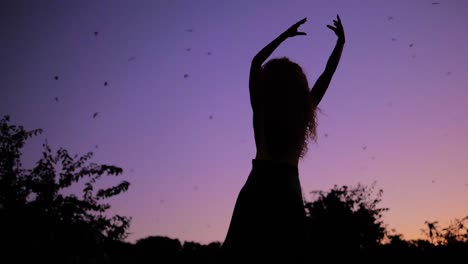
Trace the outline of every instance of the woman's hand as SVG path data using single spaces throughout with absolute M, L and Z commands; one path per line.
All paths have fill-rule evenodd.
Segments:
M 301 20 L 293 25 L 285 31 L 282 35 L 287 38 L 296 36 L 301 35 L 306 35 L 306 33 L 304 32 L 299 32 L 298 29 L 300 25 L 304 24 L 307 20 L 307 18 L 305 18 Z
M 344 31 L 339 15 L 337 15 L 337 20 L 333 20 L 334 24 L 334 26 L 328 25 L 326 26 L 330 29 L 335 32 L 335 33 L 338 37 L 338 40 L 342 41 L 344 44 L 345 40 L 345 36 Z

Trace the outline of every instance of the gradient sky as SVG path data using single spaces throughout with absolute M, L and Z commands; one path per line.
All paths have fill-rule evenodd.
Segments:
M 338 0 L 270 1 L 169 0 L 164 1 L 0 1 L 0 115 L 9 114 L 13 123 L 46 130 L 42 135 L 30 141 L 25 150 L 26 165 L 39 158 L 40 146 L 46 138 L 54 149 L 62 146 L 74 153 L 95 152 L 94 161 L 118 165 L 126 169 L 121 179 L 110 179 L 102 182 L 106 187 L 123 179 L 132 182 L 128 192 L 112 199 L 112 212 L 133 216 L 128 242 L 151 235 L 161 235 L 204 243 L 224 240 L 236 198 L 249 173 L 255 152 L 248 89 L 248 75 L 251 58 L 264 46 L 291 25 L 304 17 L 308 17 L 307 23 L 300 28 L 309 35 L 287 40 L 272 56 L 287 56 L 302 65 L 312 85 L 323 70 L 337 38 L 326 26 L 340 13 L 347 40 L 339 67 L 320 106 L 323 112 L 319 117 L 319 139 L 299 166 L 304 195 L 314 190 L 329 190 L 334 185 L 377 184 L 384 192 L 382 206 L 391 208 L 385 215 L 385 222 L 408 239 L 420 237 L 425 220 L 438 220 L 442 226 L 468 213 L 468 41 L 468 0 L 441 1 L 421 0 L 380 1 L 376 0 L 356 1 Z

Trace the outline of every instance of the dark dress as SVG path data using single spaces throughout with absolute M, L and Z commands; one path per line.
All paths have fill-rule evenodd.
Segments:
M 228 232 L 223 245 L 223 255 L 224 263 L 259 261 L 286 261 L 290 263 L 297 263 L 302 262 L 304 255 L 304 248 L 306 240 L 305 225 L 305 214 L 297 167 L 289 164 L 280 162 L 254 159 L 252 163 L 252 169 L 246 183 L 241 190 L 237 199 Z

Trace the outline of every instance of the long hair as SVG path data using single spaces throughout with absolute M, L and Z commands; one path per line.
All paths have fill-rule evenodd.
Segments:
M 298 153 L 302 159 L 306 153 L 308 148 L 309 139 L 316 141 L 317 136 L 316 131 L 317 122 L 316 117 L 316 108 L 312 103 L 307 79 L 302 69 L 298 64 L 291 61 L 285 57 L 273 59 L 267 62 L 262 68 L 262 72 L 261 76 L 264 99 L 264 129 L 267 151 L 274 157 L 279 158 L 289 154 Z

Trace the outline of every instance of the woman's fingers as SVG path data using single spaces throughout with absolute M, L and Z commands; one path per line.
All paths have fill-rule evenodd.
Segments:
M 328 28 L 334 31 L 338 30 L 337 29 L 337 28 L 330 25 L 327 25 Z
M 292 27 L 296 29 L 296 30 L 298 29 L 300 25 L 304 24 L 306 22 L 307 18 L 305 18 L 301 20 L 293 25 Z
M 301 20 L 300 21 L 293 25 L 293 27 L 297 32 L 297 28 L 298 29 L 300 25 L 304 24 L 306 22 L 307 18 L 305 18 Z
M 337 21 L 338 25 L 342 28 L 343 27 L 342 24 L 341 20 L 338 14 L 337 17 Z
M 307 21 L 307 17 L 304 18 L 295 24 L 298 25 L 298 26 L 302 24 L 303 24 Z
M 334 26 L 337 28 L 342 29 L 343 27 L 340 21 L 338 21 L 334 20 Z
M 307 17 L 299 21 L 294 24 L 283 33 L 285 36 L 290 37 L 301 35 L 306 35 L 306 33 L 304 32 L 300 32 L 299 33 L 298 28 L 307 21 Z

